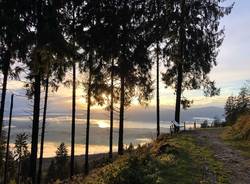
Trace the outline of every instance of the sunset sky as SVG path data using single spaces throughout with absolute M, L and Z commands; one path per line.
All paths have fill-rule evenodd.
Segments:
M 250 0 L 237 0 L 235 4 L 234 8 L 231 14 L 223 19 L 221 23 L 221 27 L 225 27 L 225 38 L 217 60 L 218 66 L 213 69 L 210 75 L 211 79 L 216 81 L 217 87 L 221 88 L 221 95 L 217 97 L 209 98 L 204 97 L 202 91 L 187 91 L 183 94 L 189 99 L 195 100 L 194 101 L 193 107 L 199 107 L 216 106 L 223 107 L 227 97 L 231 95 L 236 95 L 240 88 L 244 84 L 246 80 L 250 79 L 250 48 L 248 44 L 250 43 L 250 10 L 249 12 L 250 4 Z M 67 88 L 61 87 L 57 93 L 50 94 L 49 102 L 51 110 L 67 109 L 70 113 L 71 103 L 71 89 Z M 175 98 L 173 90 L 165 88 L 164 84 L 162 82 L 160 90 L 160 102 L 162 106 L 174 108 Z M 23 94 L 23 83 L 13 81 L 9 81 L 8 88 L 10 92 L 15 91 Z M 85 104 L 83 98 L 83 89 L 77 89 L 78 102 L 78 108 L 84 108 Z M 26 102 L 22 103 L 22 100 L 27 100 L 25 99 L 19 100 L 18 105 L 26 104 Z M 149 105 L 154 106 L 155 102 L 154 98 Z M 232 3 L 234 1 L 228 0 L 226 4 Z M 134 107 L 138 108 L 135 101 L 134 102 Z M 163 66 L 160 70 L 164 71 Z M 98 106 L 93 108 L 98 109 Z

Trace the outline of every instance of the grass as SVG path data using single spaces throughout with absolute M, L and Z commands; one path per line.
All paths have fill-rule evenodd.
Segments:
M 243 156 L 249 157 L 250 159 L 250 115 L 242 115 L 242 116 L 238 118 L 237 122 L 233 125 L 229 127 L 227 127 L 221 136 L 225 143 L 233 147 L 241 152 Z
M 230 146 L 231 146 L 236 149 L 240 151 L 242 156 L 250 158 L 250 141 L 248 140 L 225 140 L 225 143 Z
M 138 148 L 129 152 L 115 160 L 114 162 L 98 169 L 93 170 L 88 177 L 81 176 L 77 176 L 72 183 L 83 184 L 128 184 L 132 183 L 141 184 L 160 184 L 171 183 L 178 184 L 211 183 L 215 182 L 219 184 L 228 183 L 228 175 L 220 162 L 215 159 L 212 152 L 209 147 L 203 145 L 199 145 L 191 135 L 185 134 L 182 134 L 171 137 L 167 135 L 161 137 L 152 143 Z

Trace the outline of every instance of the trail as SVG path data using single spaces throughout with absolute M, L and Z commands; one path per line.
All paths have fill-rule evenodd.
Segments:
M 208 146 L 213 150 L 215 158 L 222 162 L 223 163 L 225 168 L 229 171 L 231 175 L 230 182 L 232 184 L 250 184 L 250 159 L 245 157 L 241 155 L 240 151 L 233 148 L 225 144 L 225 143 L 220 137 L 220 135 L 222 131 L 222 129 L 212 129 L 208 130 L 200 130 L 192 131 L 191 133 L 197 140 L 200 145 Z

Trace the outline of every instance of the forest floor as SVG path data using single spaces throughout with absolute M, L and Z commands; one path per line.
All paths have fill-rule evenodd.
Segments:
M 247 144 L 240 146 L 242 144 L 239 140 L 238 142 L 230 141 L 224 141 L 221 137 L 221 136 L 223 129 L 219 128 L 215 129 L 213 129 L 199 130 L 190 132 L 190 134 L 196 138 L 198 144 L 202 146 L 209 146 L 210 148 L 214 153 L 214 157 L 218 160 L 223 163 L 225 169 L 227 169 L 230 174 L 229 175 L 230 180 L 229 178 L 230 183 L 235 184 L 250 184 L 250 147 L 247 147 Z

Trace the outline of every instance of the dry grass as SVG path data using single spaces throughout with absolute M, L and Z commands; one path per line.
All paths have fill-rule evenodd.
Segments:
M 226 128 L 222 135 L 222 137 L 226 142 L 228 144 L 241 151 L 242 155 L 250 158 L 250 115 L 242 115 L 237 121 L 235 125 Z
M 240 116 L 235 124 L 229 127 L 225 130 L 223 134 L 223 138 L 229 140 L 250 140 L 250 115 L 244 115 Z

